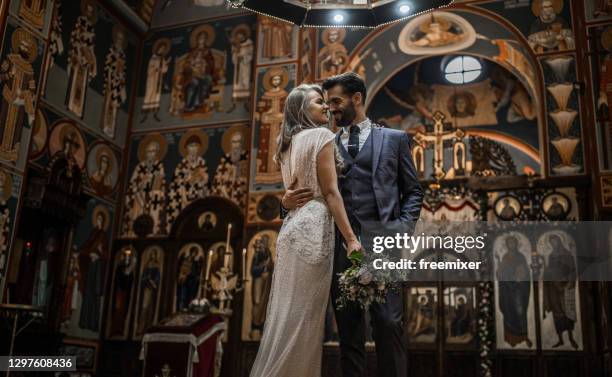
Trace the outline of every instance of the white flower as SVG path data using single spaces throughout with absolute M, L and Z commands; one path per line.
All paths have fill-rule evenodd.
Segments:
M 371 283 L 372 279 L 372 274 L 368 271 L 366 271 L 359 275 L 359 283 L 363 285 L 367 285 Z

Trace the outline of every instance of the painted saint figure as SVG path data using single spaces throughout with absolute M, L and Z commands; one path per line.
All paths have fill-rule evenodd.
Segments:
M 532 49 L 537 53 L 541 53 L 551 51 L 560 51 L 574 48 L 574 37 L 571 29 L 565 20 L 558 16 L 562 9 L 563 5 L 563 0 L 534 0 L 532 3 L 532 10 L 538 19 L 532 24 L 528 38 L 528 42 Z
M 177 165 L 172 182 L 170 186 L 169 197 L 168 232 L 174 221 L 182 210 L 195 200 L 203 198 L 208 195 L 208 189 L 209 175 L 205 160 L 202 156 L 206 151 L 208 144 L 208 135 L 200 131 L 189 131 L 181 138 L 180 147 L 180 152 L 184 156 L 181 162 Z
M 67 280 L 61 312 L 61 320 L 62 326 L 68 326 L 70 322 L 73 313 L 78 307 L 78 301 L 82 293 L 82 288 L 79 282 L 81 279 L 81 275 L 78 262 L 77 263 L 78 256 L 78 252 L 71 254 L 69 262 Z
M 232 97 L 234 105 L 238 102 L 243 102 L 247 107 L 250 98 L 252 62 L 254 50 L 254 45 L 251 39 L 251 28 L 246 24 L 240 24 L 232 30 L 231 37 L 231 46 L 232 62 L 234 66 L 233 85 L 233 90 Z
M 161 271 L 160 250 L 156 247 L 149 250 L 148 257 L 145 263 L 145 266 L 141 274 L 140 280 L 139 305 L 140 311 L 137 321 L 138 327 L 135 332 L 139 337 L 151 326 L 155 324 L 156 318 L 156 313 L 161 285 Z
M 166 195 L 165 171 L 162 161 L 166 151 L 165 141 L 161 135 L 153 134 L 144 139 L 139 146 L 139 156 L 140 162 L 135 168 L 131 176 L 126 196 L 124 225 L 123 232 L 124 236 L 135 237 L 134 224 L 137 220 L 142 219 L 144 223 L 151 224 L 150 229 L 147 229 L 149 235 L 157 235 L 165 233 L 165 229 L 162 224 L 162 215 L 164 211 Z
M 266 317 L 266 309 L 268 305 L 268 300 L 271 288 L 272 276 L 274 269 L 274 263 L 271 250 L 270 239 L 269 235 L 263 235 L 261 238 L 255 241 L 254 248 L 255 248 L 251 267 L 252 287 L 252 308 L 251 331 L 257 331 L 262 332 Z
M 126 80 L 126 60 L 125 49 L 127 45 L 127 41 L 125 33 L 118 25 L 113 30 L 113 42 L 106 57 L 104 69 L 104 102 L 101 123 L 101 127 L 104 133 L 111 138 L 115 137 L 118 110 L 127 99 Z
M 288 83 L 288 71 L 284 68 L 275 67 L 267 71 L 263 78 L 264 93 L 258 102 L 258 109 L 255 115 L 256 119 L 260 122 L 259 145 L 257 160 L 257 169 L 255 181 L 258 183 L 271 184 L 282 182 L 280 167 L 274 160 L 274 155 L 276 151 L 277 142 L 283 119 L 283 113 L 285 101 L 288 95 L 285 89 Z
M 82 298 L 81 311 L 79 321 L 80 328 L 98 332 L 100 324 L 100 313 L 102 306 L 102 297 L 104 293 L 104 284 L 105 282 L 104 273 L 106 261 L 108 260 L 109 250 L 108 228 L 110 224 L 110 215 L 107 208 L 102 205 L 99 205 L 94 208 L 92 216 L 93 228 L 88 238 L 80 249 L 78 260 L 80 275 L 80 284 L 82 292 Z
M 176 311 L 180 311 L 188 308 L 191 301 L 197 297 L 200 284 L 201 273 L 204 263 L 203 251 L 197 246 L 191 245 L 186 253 L 181 253 L 179 257 L 176 290 Z
M 38 45 L 33 35 L 24 29 L 18 28 L 11 37 L 12 51 L 2 61 L 0 65 L 0 79 L 2 94 L 0 101 L 0 148 L 0 159 L 12 162 L 17 162 L 20 145 L 22 130 L 24 126 L 33 124 L 35 117 L 35 101 L 36 85 L 32 63 L 36 60 Z
M 96 21 L 96 11 L 95 6 L 91 0 L 82 0 L 81 7 L 81 14 L 77 19 L 71 34 L 70 43 L 70 49 L 68 55 L 68 74 L 69 78 L 66 104 L 68 109 L 82 119 L 88 86 L 91 80 L 97 76 L 97 65 L 96 56 L 94 51 L 95 41 L 95 32 L 94 25 Z
M 319 78 L 323 79 L 342 73 L 349 59 L 347 50 L 343 43 L 346 36 L 346 29 L 333 28 L 323 30 L 321 36 L 324 46 L 319 52 Z
M 529 266 L 525 257 L 519 250 L 519 241 L 514 235 L 508 235 L 505 240 L 506 252 L 498 263 L 497 276 L 499 288 L 499 308 L 503 316 L 503 321 L 504 327 L 503 338 L 510 346 L 514 347 L 523 342 L 530 348 L 532 347 L 532 342 L 529 338 L 528 329 L 528 307 L 530 302 L 531 288 L 531 276 Z
M 211 194 L 223 197 L 229 199 L 243 209 L 246 205 L 248 161 L 248 151 L 244 150 L 245 138 L 246 138 L 241 129 L 234 129 L 230 128 L 224 135 L 223 140 L 223 147 L 226 152 L 222 158 L 216 170 L 212 186 Z
M 578 344 L 574 338 L 574 332 L 577 319 L 576 285 L 577 271 L 573 256 L 563 243 L 561 237 L 555 234 L 551 234 L 548 239 L 549 244 L 552 250 L 548 257 L 548 262 L 545 266 L 543 280 L 543 296 L 544 300 L 543 307 L 543 318 L 552 313 L 554 325 L 558 337 L 558 341 L 552 348 L 560 347 L 564 344 L 563 333 L 567 332 L 568 338 L 571 345 L 574 349 L 578 349 Z
M 97 150 L 95 158 L 96 164 L 96 170 L 90 174 L 90 183 L 93 189 L 100 195 L 107 195 L 112 192 L 114 185 L 113 179 L 111 175 L 113 172 L 113 166 L 112 162 L 114 158 L 113 153 L 108 147 L 102 146 Z
M 113 280 L 114 289 L 111 299 L 111 310 L 109 336 L 124 336 L 131 304 L 136 262 L 132 249 L 125 249 L 118 255 L 118 259 Z
M 191 35 L 190 42 L 191 50 L 185 55 L 179 58 L 175 62 L 175 71 L 174 75 L 172 97 L 170 111 L 173 115 L 182 115 L 186 113 L 207 113 L 213 109 L 208 102 L 210 96 L 213 88 L 221 78 L 223 67 L 216 67 L 215 60 L 211 47 L 215 39 L 215 32 L 213 27 L 209 25 L 202 25 L 194 30 Z
M 263 43 L 262 56 L 266 59 L 274 59 L 287 57 L 291 55 L 292 49 L 292 32 L 293 28 L 290 24 L 267 17 L 263 17 L 260 22 L 260 26 L 263 37 Z
M 160 107 L 162 90 L 164 86 L 164 76 L 168 71 L 171 58 L 166 58 L 170 51 L 171 45 L 171 41 L 165 37 L 155 42 L 152 49 L 153 54 L 150 59 L 147 68 L 147 73 L 145 94 L 142 107 L 143 116 L 141 123 L 145 122 L 149 114 L 153 112 L 153 117 L 157 122 L 161 121 L 158 115 Z

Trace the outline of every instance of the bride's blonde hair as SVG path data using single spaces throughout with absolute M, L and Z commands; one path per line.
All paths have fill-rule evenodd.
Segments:
M 308 95 L 313 91 L 319 94 L 323 97 L 324 95 L 322 88 L 318 85 L 312 84 L 301 84 L 290 92 L 285 102 L 283 116 L 283 120 L 279 136 L 277 140 L 277 149 L 273 159 L 277 164 L 281 164 L 283 153 L 287 151 L 291 144 L 293 136 L 304 130 L 322 127 L 312 120 L 308 111 L 308 107 L 310 102 Z M 341 164 L 338 154 L 336 152 L 336 160 L 337 164 Z

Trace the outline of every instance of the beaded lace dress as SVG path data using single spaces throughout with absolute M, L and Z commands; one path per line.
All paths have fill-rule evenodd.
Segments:
M 284 154 L 281 168 L 285 188 L 297 179 L 297 187 L 308 187 L 313 190 L 314 198 L 303 207 L 290 211 L 284 222 L 277 239 L 275 267 L 264 329 L 259 349 L 250 377 L 320 377 L 325 315 L 329 297 L 333 266 L 334 230 L 333 219 L 322 196 L 317 174 L 317 155 L 327 143 L 334 141 L 334 134 L 326 128 L 317 128 L 302 131 L 293 137 L 290 150 Z

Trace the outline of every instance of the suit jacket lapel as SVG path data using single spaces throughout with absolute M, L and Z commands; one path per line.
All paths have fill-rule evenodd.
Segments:
M 379 162 L 383 144 L 384 135 L 382 131 L 379 127 L 372 125 L 371 134 L 373 146 L 373 151 L 372 155 L 373 161 L 373 165 L 372 163 L 373 168 L 372 172 L 375 173 Z

